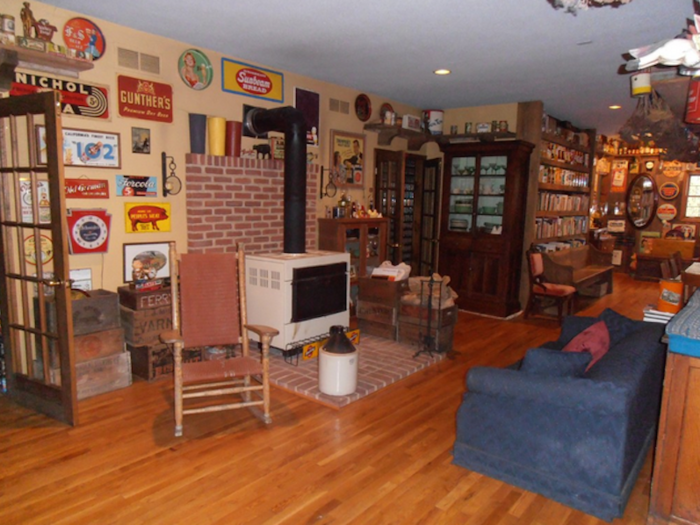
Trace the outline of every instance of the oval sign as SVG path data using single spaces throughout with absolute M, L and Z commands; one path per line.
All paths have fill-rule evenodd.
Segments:
M 236 76 L 236 81 L 242 90 L 248 93 L 256 95 L 267 95 L 272 89 L 272 81 L 268 75 L 261 71 L 249 68 L 246 68 L 239 71 Z
M 659 206 L 657 210 L 657 216 L 660 220 L 665 221 L 670 221 L 674 219 L 677 215 L 677 211 L 676 207 L 672 204 L 667 203 Z
M 106 42 L 103 34 L 100 28 L 93 22 L 87 19 L 78 17 L 68 20 L 65 24 L 63 30 L 63 37 L 66 47 L 79 53 L 83 53 L 90 56 L 94 62 L 99 59 L 105 54 Z
M 671 182 L 667 182 L 662 184 L 659 189 L 659 193 L 662 198 L 666 200 L 670 200 L 675 199 L 678 195 L 680 191 L 678 184 Z

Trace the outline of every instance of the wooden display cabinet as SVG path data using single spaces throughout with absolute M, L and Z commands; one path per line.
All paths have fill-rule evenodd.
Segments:
M 526 141 L 512 140 L 490 143 L 443 144 L 441 148 L 445 155 L 439 254 L 439 274 L 451 277 L 450 285 L 458 295 L 457 303 L 461 309 L 503 317 L 508 316 L 520 310 L 519 293 L 530 154 L 535 146 Z

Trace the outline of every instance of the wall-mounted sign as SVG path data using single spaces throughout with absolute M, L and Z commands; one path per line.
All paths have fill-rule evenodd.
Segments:
M 31 190 L 31 181 L 27 179 L 20 179 L 20 193 L 22 222 L 30 223 L 34 222 L 33 207 L 33 194 Z M 38 192 L 39 224 L 47 224 L 51 223 L 51 215 L 49 193 L 49 185 L 48 181 L 38 181 Z
M 284 77 L 281 73 L 225 58 L 222 58 L 222 91 L 283 103 L 284 99 Z
M 178 61 L 178 68 L 180 77 L 187 86 L 196 90 L 202 90 L 208 87 L 211 83 L 213 79 L 213 69 L 210 61 L 204 53 L 196 49 L 187 49 L 180 57 Z
M 674 199 L 679 195 L 680 189 L 677 183 L 671 182 L 667 182 L 662 184 L 659 188 L 659 193 L 662 198 L 666 200 L 670 200 Z
M 119 168 L 121 160 L 120 155 L 120 134 L 78 129 L 63 128 L 63 154 L 65 166 L 97 167 L 104 168 Z M 38 153 L 38 163 L 43 165 L 47 163 L 45 136 L 45 126 L 37 125 Z
M 665 221 L 670 221 L 674 219 L 677 215 L 677 209 L 674 205 L 669 203 L 666 203 L 659 206 L 657 210 L 657 216 L 660 220 Z
M 65 186 L 65 198 L 109 198 L 109 185 L 107 180 L 96 180 L 84 178 L 67 178 L 64 180 Z
M 106 120 L 110 119 L 109 106 L 109 95 L 107 87 L 99 86 L 73 80 L 64 80 L 48 76 L 43 76 L 15 71 L 15 79 L 11 86 L 10 95 L 15 96 L 37 93 L 49 89 L 59 91 L 61 97 L 60 101 L 62 114 L 102 119 Z
M 145 204 L 135 203 L 125 203 L 125 232 L 130 233 L 169 232 L 171 229 L 171 223 L 170 219 L 171 213 L 169 203 L 149 203 Z
M 608 232 L 619 233 L 624 233 L 625 231 L 626 222 L 623 218 L 622 220 L 608 220 L 607 226 Z
M 92 58 L 93 61 L 97 60 L 103 56 L 106 46 L 106 42 L 103 33 L 97 25 L 88 19 L 78 17 L 68 20 L 65 24 L 63 30 L 63 39 L 67 47 Z
M 663 175 L 670 178 L 678 177 L 676 176 L 680 175 L 683 171 L 683 163 L 676 161 L 669 162 L 664 162 Z
M 120 116 L 169 123 L 173 122 L 173 98 L 172 85 L 120 75 L 118 75 L 118 104 Z
M 67 219 L 69 232 L 70 242 L 69 246 L 71 254 L 106 253 L 108 250 L 109 233 L 111 221 L 111 216 L 105 209 L 69 209 L 67 212 Z
M 626 186 L 628 171 L 628 160 L 615 160 L 613 162 L 611 174 L 612 175 L 610 191 L 614 193 L 624 193 L 626 190 Z
M 121 175 L 117 175 L 116 179 L 117 191 L 117 196 L 134 197 L 153 197 L 157 196 L 158 181 L 157 177 Z
M 53 258 L 54 254 L 52 241 L 49 236 L 42 234 L 40 237 L 40 254 L 42 266 L 50 262 Z M 29 235 L 24 238 L 24 243 L 25 261 L 29 264 L 36 265 L 37 261 L 37 252 L 35 239 L 35 235 Z

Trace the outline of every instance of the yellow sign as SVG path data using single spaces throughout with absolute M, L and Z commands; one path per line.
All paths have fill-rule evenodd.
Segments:
M 170 203 L 125 203 L 125 232 L 130 233 L 167 232 L 171 231 L 171 212 Z
M 284 77 L 281 73 L 228 59 L 222 58 L 222 87 L 223 91 L 281 103 L 284 101 Z

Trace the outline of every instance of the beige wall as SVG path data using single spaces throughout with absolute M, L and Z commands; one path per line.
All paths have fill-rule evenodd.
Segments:
M 320 93 L 320 147 L 308 147 L 316 157 L 313 162 L 328 167 L 329 134 L 331 129 L 362 134 L 364 124 L 354 114 L 354 101 L 359 91 L 301 76 L 288 71 L 280 71 L 284 76 L 284 102 L 280 104 L 224 92 L 221 88 L 221 57 L 248 62 L 237 57 L 203 49 L 214 67 L 214 80 L 206 90 L 196 91 L 186 86 L 179 77 L 177 66 L 180 55 L 192 45 L 123 27 L 97 18 L 87 17 L 99 26 L 106 39 L 106 52 L 96 63 L 93 69 L 80 74 L 80 81 L 104 85 L 109 88 L 111 120 L 107 121 L 64 115 L 62 126 L 121 133 L 121 169 L 105 169 L 65 167 L 66 178 L 85 177 L 109 181 L 111 198 L 107 200 L 67 199 L 67 208 L 106 208 L 113 218 L 108 253 L 104 255 L 79 255 L 70 257 L 70 268 L 92 268 L 93 287 L 114 290 L 123 283 L 122 248 L 123 243 L 176 241 L 182 251 L 186 245 L 186 226 L 185 190 L 176 196 L 162 197 L 160 189 L 158 198 L 132 198 L 116 197 L 115 175 L 161 176 L 161 151 L 172 155 L 177 165 L 177 174 L 184 182 L 185 154 L 189 152 L 188 113 L 199 113 L 242 121 L 242 104 L 268 108 L 293 104 L 295 86 Z M 169 84 L 173 87 L 174 117 L 171 124 L 121 117 L 117 114 L 117 78 L 119 74 Z M 172 207 L 172 231 L 160 233 L 125 233 L 124 203 L 140 201 L 147 202 L 170 202 Z M 160 76 L 117 66 L 117 48 L 142 52 L 160 57 Z M 54 43 L 63 44 L 61 31 L 66 21 L 80 14 L 33 1 L 31 6 L 35 19 L 46 19 L 59 29 L 53 37 Z M 364 190 L 349 191 L 351 198 L 367 203 L 374 171 L 374 149 L 377 145 L 377 133 L 366 132 L 366 163 Z M 151 155 L 131 154 L 131 127 L 142 127 L 151 129 Z M 370 122 L 378 120 L 379 106 L 388 101 L 398 113 L 420 114 L 421 110 L 369 93 L 373 110 Z M 4 2 L 0 11 L 14 16 L 17 21 L 16 33 L 22 35 L 20 19 L 21 0 L 9 0 Z M 328 111 L 330 98 L 348 102 L 351 109 L 348 115 Z M 339 198 L 339 194 L 334 198 L 319 199 L 318 214 L 323 217 L 326 206 L 332 206 Z M 397 137 L 387 149 L 406 149 L 406 141 Z M 244 138 L 243 148 L 249 148 L 260 141 Z M 264 64 L 254 64 L 272 69 Z M 48 74 L 27 70 L 31 73 Z

